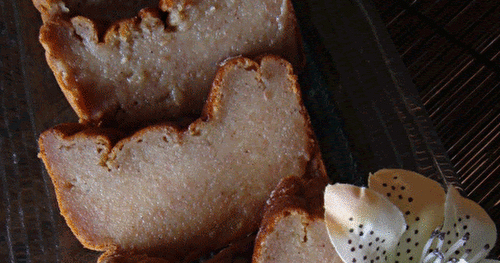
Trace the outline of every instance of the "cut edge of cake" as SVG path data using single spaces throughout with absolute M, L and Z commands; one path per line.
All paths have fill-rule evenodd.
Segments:
M 54 160 L 48 160 L 45 151 L 44 138 L 52 133 L 56 133 L 63 138 L 68 138 L 76 136 L 96 136 L 97 144 L 101 144 L 103 152 L 112 152 L 114 148 L 119 147 L 126 141 L 133 141 L 140 137 L 143 131 L 167 126 L 175 133 L 184 132 L 193 133 L 197 133 L 200 127 L 211 121 L 220 109 L 220 100 L 224 95 L 218 87 L 221 85 L 222 77 L 226 74 L 226 70 L 234 66 L 239 65 L 254 71 L 259 68 L 263 61 L 269 60 L 274 61 L 278 61 L 286 66 L 288 80 L 292 83 L 291 87 L 298 104 L 299 108 L 298 110 L 305 120 L 306 127 L 304 127 L 309 138 L 309 151 L 310 157 L 307 163 L 306 172 L 303 176 L 308 178 L 311 177 L 323 176 L 325 172 L 318 145 L 315 139 L 306 110 L 300 96 L 301 91 L 297 85 L 297 76 L 293 74 L 293 70 L 290 64 L 284 60 L 275 56 L 265 56 L 260 59 L 258 63 L 242 57 L 232 59 L 226 62 L 224 66 L 219 70 L 213 83 L 213 87 L 208 100 L 201 117 L 190 125 L 187 129 L 183 129 L 167 124 L 160 124 L 143 129 L 130 136 L 120 132 L 115 129 L 108 129 L 95 127 L 91 127 L 81 124 L 62 124 L 42 134 L 39 141 L 41 150 L 40 155 L 45 164 L 50 175 L 56 186 L 56 193 L 62 191 L 57 185 L 59 178 L 53 174 L 58 173 L 51 168 L 51 163 Z M 103 251 L 115 251 L 106 254 L 106 258 L 114 253 L 119 254 L 124 252 L 111 243 L 105 243 L 97 245 L 88 242 L 87 238 L 82 238 L 82 230 L 71 221 L 71 219 L 66 218 L 68 224 L 81 243 L 87 248 Z M 57 199 L 63 215 L 67 214 L 59 194 L 57 194 Z M 132 255 L 141 254 L 141 251 L 125 251 L 125 255 Z M 201 254 L 194 253 L 191 257 L 201 256 Z M 106 163 L 106 158 L 101 161 Z

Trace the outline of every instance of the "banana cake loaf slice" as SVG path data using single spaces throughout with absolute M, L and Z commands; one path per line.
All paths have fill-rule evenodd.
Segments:
M 119 13 L 125 3 L 107 0 L 95 1 L 85 1 L 79 5 L 72 1 L 34 0 L 46 21 L 40 30 L 40 40 L 45 49 L 47 61 L 67 99 L 79 117 L 81 122 L 116 127 L 136 127 L 162 120 L 174 120 L 188 116 L 199 116 L 219 63 L 229 57 L 244 55 L 250 57 L 266 54 L 274 54 L 284 57 L 296 68 L 301 66 L 303 59 L 300 36 L 290 0 L 216 0 L 200 1 L 164 0 L 157 4 L 159 8 L 144 8 L 135 17 L 112 22 L 109 14 Z M 94 11 L 101 4 L 105 10 L 119 10 L 115 12 Z M 152 4 L 147 1 L 139 1 L 147 6 Z M 101 28 L 109 24 L 105 33 Z
M 265 56 L 258 62 L 242 57 L 229 60 L 218 70 L 202 116 L 184 130 L 167 124 L 159 124 L 142 129 L 132 135 L 121 138 L 114 129 L 91 127 L 80 124 L 62 124 L 43 133 L 39 138 L 40 154 L 53 181 L 60 210 L 75 235 L 86 248 L 119 254 L 142 253 L 153 257 L 160 255 L 172 261 L 192 255 L 214 250 L 245 236 L 258 228 L 265 202 L 280 179 L 289 176 L 307 176 L 306 170 L 323 166 L 308 116 L 302 102 L 296 76 L 289 62 L 274 56 Z
M 323 197 L 325 188 L 328 182 L 326 175 L 321 176 L 322 170 L 316 169 L 312 171 L 321 174 L 311 177 L 299 177 L 293 176 L 282 179 L 271 195 L 266 205 L 263 220 L 256 238 L 252 263 L 272 262 L 277 263 L 306 263 L 319 262 L 343 263 L 330 241 L 324 219 L 324 202 Z

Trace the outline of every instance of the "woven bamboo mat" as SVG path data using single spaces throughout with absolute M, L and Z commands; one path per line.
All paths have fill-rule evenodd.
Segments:
M 466 194 L 472 199 L 478 202 L 486 209 L 496 222 L 500 222 L 500 64 L 500 1 L 452 1 L 421 0 L 409 1 L 399 0 L 393 1 L 373 0 L 403 60 L 411 74 L 427 110 L 455 168 Z M 497 244 L 496 255 L 500 251 Z

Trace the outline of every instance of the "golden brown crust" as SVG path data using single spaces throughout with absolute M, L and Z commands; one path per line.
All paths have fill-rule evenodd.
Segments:
M 62 55 L 62 46 L 53 43 L 58 42 L 61 34 L 76 34 L 72 31 L 57 30 L 70 25 L 68 21 L 60 20 L 56 21 L 52 21 L 45 24 L 41 27 L 39 39 L 41 44 L 43 45 L 46 51 L 45 56 L 49 66 L 53 72 L 60 87 L 66 98 L 79 117 L 88 115 L 89 113 L 88 107 L 84 104 L 83 96 L 80 89 L 76 88 L 80 85 L 72 78 L 66 77 L 75 74 L 69 70 L 69 72 L 64 72 L 58 69 L 60 66 L 58 58 Z
M 194 0 L 160 0 L 159 3 L 159 8 L 163 11 L 165 12 L 170 11 L 175 8 L 182 9 L 190 5 L 194 4 L 193 1 Z
M 292 214 L 297 214 L 302 215 L 310 221 L 324 218 L 323 193 L 325 188 L 328 183 L 328 179 L 325 173 L 320 170 L 310 170 L 308 171 L 317 174 L 308 178 L 302 178 L 294 176 L 283 178 L 272 193 L 268 201 L 264 210 L 264 215 L 255 241 L 253 257 L 253 261 L 257 262 L 261 259 L 267 237 L 275 231 L 276 224 L 284 218 Z
M 99 257 L 98 263 L 168 263 L 173 262 L 162 258 L 155 257 L 151 257 L 145 254 L 138 254 L 126 253 L 122 254 L 118 252 L 112 250 L 108 250 Z
M 76 16 L 84 16 L 94 21 L 98 21 L 102 25 L 101 29 L 104 29 L 108 25 L 120 20 L 134 17 L 140 9 L 146 8 L 157 7 L 159 0 L 147 0 L 125 1 L 118 2 L 111 0 L 88 1 L 74 0 L 32 0 L 34 5 L 40 13 L 44 23 L 53 20 L 65 19 L 66 20 Z M 112 8 L 114 12 L 108 12 Z
M 54 184 L 57 198 L 62 214 L 65 218 L 67 223 L 75 235 L 86 248 L 102 251 L 116 251 L 116 253 L 124 253 L 117 246 L 110 241 L 96 240 L 90 233 L 82 232 L 84 231 L 80 225 L 67 216 L 69 212 L 70 207 L 65 207 L 61 196 L 65 186 L 58 183 L 58 178 L 62 178 L 62 175 L 51 167 L 51 163 L 58 160 L 48 160 L 45 150 L 45 143 L 51 143 L 50 137 L 61 137 L 69 140 L 74 138 L 83 137 L 91 137 L 95 140 L 99 140 L 99 144 L 103 147 L 103 158 L 113 158 L 117 151 L 120 151 L 121 145 L 131 141 L 140 140 L 144 133 L 154 130 L 161 130 L 179 138 L 177 139 L 182 142 L 182 137 L 189 133 L 193 133 L 202 128 L 205 123 L 216 117 L 221 105 L 221 98 L 224 94 L 221 88 L 223 84 L 225 76 L 233 67 L 244 67 L 250 70 L 259 70 L 262 63 L 269 60 L 278 62 L 286 67 L 292 90 L 300 104 L 300 113 L 305 119 L 306 129 L 310 139 L 307 151 L 311 153 L 311 159 L 307 167 L 308 172 L 303 176 L 306 178 L 316 178 L 305 185 L 313 185 L 317 182 L 321 182 L 326 179 L 325 174 L 325 169 L 320 156 L 319 149 L 314 137 L 308 115 L 302 102 L 296 76 L 293 75 L 293 69 L 289 63 L 275 56 L 268 56 L 262 58 L 259 63 L 246 58 L 241 57 L 230 60 L 217 72 L 209 98 L 204 108 L 202 116 L 191 124 L 188 129 L 181 129 L 170 124 L 160 124 L 142 129 L 132 135 L 128 136 L 114 129 L 107 129 L 92 127 L 80 124 L 65 124 L 59 125 L 41 134 L 39 141 L 40 149 L 40 156 L 45 164 Z M 312 192 L 303 186 L 297 187 L 293 186 L 286 193 L 299 192 L 308 197 Z M 281 194 L 275 193 L 273 198 L 281 198 Z M 142 253 L 139 251 L 126 251 L 126 253 Z M 107 257 L 115 253 L 107 252 Z
M 36 8 L 40 13 L 43 21 L 47 21 L 56 16 L 60 16 L 67 12 L 63 5 L 61 5 L 61 1 L 57 0 L 33 0 L 33 3 Z

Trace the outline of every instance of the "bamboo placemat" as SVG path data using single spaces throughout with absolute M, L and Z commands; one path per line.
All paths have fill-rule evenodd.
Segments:
M 373 0 L 403 60 L 410 72 L 427 110 L 455 168 L 466 194 L 485 208 L 496 222 L 500 222 L 500 52 L 500 1 L 487 1 L 419 0 L 411 1 L 399 0 L 393 1 Z M 494 254 L 498 255 L 500 250 L 498 243 Z

